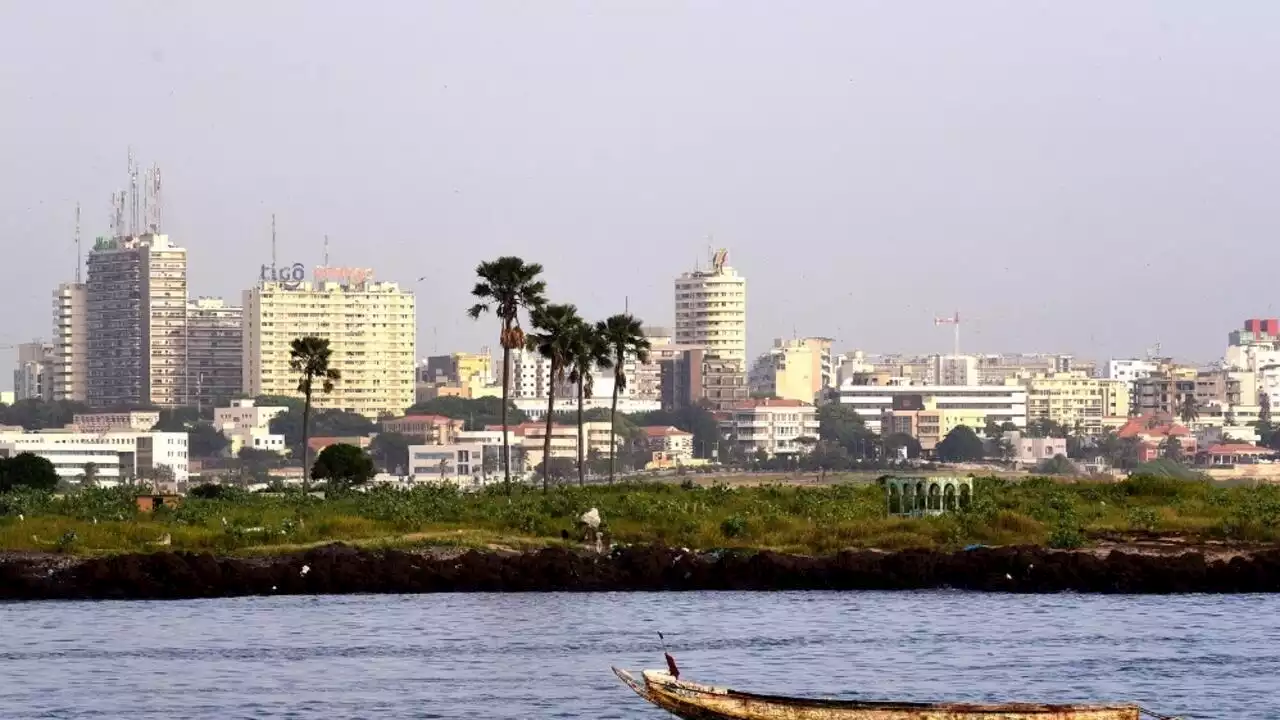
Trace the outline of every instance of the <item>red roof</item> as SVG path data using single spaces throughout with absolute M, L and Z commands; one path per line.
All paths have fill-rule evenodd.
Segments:
M 419 422 L 437 424 L 450 424 L 461 421 L 440 415 L 432 414 L 421 414 L 419 415 L 407 415 L 402 417 L 392 418 L 383 421 L 384 423 L 389 422 Z
M 1161 417 L 1150 415 L 1131 417 L 1117 432 L 1118 438 L 1141 437 L 1163 438 L 1170 435 L 1175 436 L 1190 436 L 1190 431 L 1184 426 L 1176 423 L 1165 421 Z
M 693 434 L 672 426 L 645 426 L 640 429 L 649 437 L 664 437 L 676 435 L 684 435 L 691 436 Z
M 1246 443 L 1224 443 L 1210 446 L 1206 452 L 1212 455 L 1242 455 L 1246 454 L 1255 455 L 1269 455 L 1275 452 L 1270 449 L 1261 447 Z

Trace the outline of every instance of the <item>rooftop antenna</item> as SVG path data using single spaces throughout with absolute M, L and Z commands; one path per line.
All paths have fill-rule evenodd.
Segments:
M 80 219 L 80 204 L 77 202 L 75 213 L 75 223 L 74 240 L 76 247 L 77 256 L 75 274 L 75 283 L 79 285 L 82 281 L 82 261 L 81 242 Z
M 323 263 L 325 267 L 329 267 L 329 236 L 326 234 L 324 237 L 324 259 Z
M 935 318 L 935 326 L 947 324 L 953 325 L 954 331 L 954 356 L 959 356 L 960 338 L 960 326 L 961 320 L 957 310 L 951 318 L 944 317 Z
M 133 156 L 132 149 L 129 148 L 128 156 L 131 202 L 130 225 L 129 227 L 130 235 L 137 235 L 139 227 L 139 206 L 138 177 L 137 168 Z
M 152 232 L 157 233 L 161 232 L 162 222 L 161 181 L 161 172 L 159 166 L 153 166 L 152 171 L 152 179 L 153 213 Z
M 271 253 L 272 267 L 274 268 L 277 263 L 277 256 L 276 215 L 272 212 L 271 221 Z

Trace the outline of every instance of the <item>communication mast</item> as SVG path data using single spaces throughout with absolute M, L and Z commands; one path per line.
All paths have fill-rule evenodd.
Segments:
M 151 170 L 150 183 L 152 214 L 150 221 L 150 231 L 157 234 L 161 233 L 162 221 L 161 172 L 159 166 L 153 166 Z
M 80 217 L 80 204 L 76 203 L 74 240 L 76 247 L 76 258 L 75 283 L 79 285 L 82 281 L 82 261 L 81 240 Z
M 329 236 L 326 234 L 324 237 L 323 260 L 323 264 L 326 268 L 329 266 Z
M 271 252 L 272 268 L 275 269 L 277 262 L 277 254 L 276 219 L 276 215 L 272 212 L 271 221 Z
M 140 213 L 139 208 L 140 200 L 138 182 L 138 169 L 133 156 L 131 147 L 128 154 L 128 167 L 130 183 L 131 207 L 129 233 L 136 236 L 139 232 Z
M 960 352 L 960 329 L 961 319 L 957 310 L 952 317 L 935 317 L 934 323 L 935 327 L 943 325 L 952 325 L 954 330 L 954 356 L 959 356 Z

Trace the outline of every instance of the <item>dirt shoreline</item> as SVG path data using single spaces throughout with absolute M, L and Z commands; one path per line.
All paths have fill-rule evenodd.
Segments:
M 1144 594 L 1280 592 L 1280 549 L 1197 548 L 1180 552 L 1164 547 L 1056 551 L 1038 547 L 978 548 L 950 553 L 930 551 L 848 551 L 822 557 L 730 551 L 700 552 L 657 546 L 618 547 L 603 555 L 558 547 L 523 553 L 491 551 L 378 551 L 333 545 L 298 553 L 254 558 L 216 557 L 208 554 L 168 553 L 81 558 L 53 554 L 9 553 L 0 555 L 0 600 L 38 600 L 179 599 L 296 594 L 479 592 L 761 590 L 913 590 L 946 588 L 986 592 L 1047 593 L 1063 592 Z

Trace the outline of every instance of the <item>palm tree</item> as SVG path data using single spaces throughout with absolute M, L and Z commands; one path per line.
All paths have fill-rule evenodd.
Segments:
M 571 365 L 574 355 L 573 350 L 582 320 L 577 313 L 576 307 L 570 304 L 549 304 L 536 309 L 530 314 L 535 332 L 527 337 L 527 348 L 536 351 L 550 362 L 549 372 L 548 403 L 542 464 L 544 493 L 548 490 L 551 455 L 551 444 L 556 384 L 565 380 L 565 369 Z
M 1179 416 L 1183 423 L 1188 424 L 1195 422 L 1200 416 L 1198 403 L 1194 395 L 1186 394 L 1178 409 Z
M 507 493 L 511 493 L 510 449 L 508 427 L 508 416 L 511 350 L 525 348 L 525 337 L 519 322 L 519 313 L 522 308 L 531 314 L 545 304 L 545 282 L 538 279 L 543 269 L 539 264 L 526 262 L 519 257 L 503 256 L 493 261 L 481 263 L 475 271 L 479 279 L 471 293 L 479 301 L 468 310 L 468 315 L 474 320 L 487 311 L 493 311 L 501 323 L 500 341 L 503 351 L 502 374 L 502 404 L 501 419 L 503 431 L 503 455 L 501 461 L 504 471 L 504 486 Z
M 341 378 L 340 372 L 335 368 L 329 367 L 332 353 L 329 339 L 310 336 L 293 339 L 291 344 L 289 370 L 300 374 L 300 381 L 297 389 L 304 395 L 303 422 L 303 442 L 302 453 L 304 486 L 309 482 L 311 471 L 309 464 L 309 450 L 310 418 L 313 392 L 318 380 L 320 389 L 325 395 L 333 391 L 335 381 Z
M 596 368 L 605 369 L 612 367 L 610 348 L 598 329 L 601 325 L 593 325 L 583 322 L 578 326 L 574 339 L 570 361 L 571 371 L 568 379 L 577 386 L 577 415 L 578 437 L 577 460 L 579 485 L 585 485 L 585 469 L 584 452 L 585 448 L 583 410 L 585 399 L 593 394 L 593 373 Z
M 625 364 L 629 357 L 641 363 L 647 362 L 650 344 L 644 334 L 641 321 L 630 314 L 617 314 L 597 324 L 596 331 L 603 339 L 612 355 L 612 362 L 615 380 L 612 395 L 610 419 L 611 431 L 610 435 L 609 480 L 612 484 L 615 474 L 615 432 L 616 414 L 619 392 L 626 389 L 627 385 L 625 370 Z

